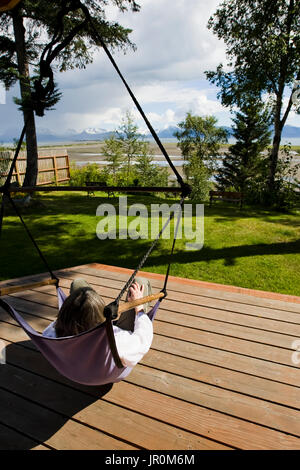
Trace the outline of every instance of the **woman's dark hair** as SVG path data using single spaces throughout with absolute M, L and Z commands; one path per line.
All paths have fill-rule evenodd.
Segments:
M 56 337 L 71 336 L 81 333 L 88 330 L 105 321 L 105 318 L 103 314 L 105 303 L 99 294 L 88 286 L 87 288 L 77 289 L 66 298 L 59 312 L 55 325 Z

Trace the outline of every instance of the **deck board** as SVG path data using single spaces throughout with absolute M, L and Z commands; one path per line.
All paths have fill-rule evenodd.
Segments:
M 300 298 L 262 293 L 261 298 L 257 291 L 244 290 L 170 277 L 167 298 L 163 301 L 154 324 L 154 340 L 150 351 L 123 382 L 113 385 L 109 390 L 98 387 L 87 387 L 71 382 L 56 372 L 33 346 L 24 332 L 4 311 L 0 310 L 0 338 L 6 346 L 7 364 L 0 366 L 0 448 L 21 449 L 199 449 L 300 449 L 300 367 L 292 363 L 293 341 L 300 338 Z M 93 264 L 56 271 L 63 289 L 67 293 L 72 280 L 77 277 L 85 277 L 108 303 L 114 299 L 128 278 L 131 271 L 121 268 Z M 50 285 L 9 295 L 7 299 L 37 331 L 42 331 L 57 315 L 57 301 L 54 288 Z M 163 286 L 163 276 L 146 272 L 139 274 L 150 279 L 155 293 Z M 43 279 L 45 274 L 7 280 L 1 285 L 10 285 Z

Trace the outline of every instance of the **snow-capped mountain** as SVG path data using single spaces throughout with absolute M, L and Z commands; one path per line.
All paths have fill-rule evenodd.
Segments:
M 80 141 L 92 141 L 103 140 L 111 136 L 114 132 L 108 131 L 102 128 L 94 128 L 90 127 L 79 132 L 69 128 L 64 134 L 59 134 L 45 128 L 38 128 L 37 131 L 38 142 L 42 144 L 45 143 L 54 143 L 59 142 L 64 143 Z M 21 130 L 17 128 L 10 128 L 3 132 L 0 131 L 0 143 L 9 143 L 18 138 Z M 283 130 L 282 137 L 285 138 L 300 138 L 300 127 L 286 125 Z M 165 139 L 174 138 L 174 132 L 179 129 L 173 125 L 169 127 L 161 130 L 157 130 L 157 133 L 160 138 Z M 151 139 L 151 134 L 142 131 L 142 135 L 147 139 Z M 226 127 L 230 135 L 232 128 Z
M 89 134 L 93 135 L 102 134 L 108 131 L 104 130 L 106 129 L 98 128 L 88 128 L 83 131 L 83 132 Z

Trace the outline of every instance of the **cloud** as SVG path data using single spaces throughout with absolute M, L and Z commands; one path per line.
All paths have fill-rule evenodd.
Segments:
M 153 80 L 159 79 L 166 80 L 186 80 L 204 78 L 203 73 L 207 68 L 214 67 L 225 58 L 223 45 L 207 28 L 207 23 L 210 16 L 215 10 L 220 1 L 213 0 L 208 4 L 206 0 L 144 0 L 142 4 L 141 12 L 135 15 L 125 15 L 125 24 L 133 29 L 132 39 L 137 45 L 136 53 L 130 53 L 124 57 L 120 57 L 120 62 L 134 79 Z M 118 19 L 123 22 L 122 14 Z
M 209 9 L 205 0 L 143 0 L 140 14 L 129 12 L 122 14 L 115 8 L 108 8 L 108 17 L 133 30 L 131 40 L 137 44 L 137 52 L 128 51 L 126 55 L 120 52 L 114 54 L 119 65 L 142 104 L 152 106 L 149 111 L 157 116 L 156 122 L 173 122 L 173 116 L 183 110 L 185 99 L 189 108 L 196 105 L 200 98 L 196 98 L 197 89 L 187 89 L 184 81 L 203 78 L 203 71 L 211 65 L 211 59 L 216 60 L 219 53 L 219 43 L 206 28 L 206 23 L 216 1 L 211 1 Z M 44 127 L 63 130 L 71 127 L 79 130 L 87 126 L 112 126 L 125 109 L 132 107 L 132 103 L 124 87 L 102 49 L 94 53 L 94 63 L 83 70 L 76 70 L 57 75 L 56 79 L 63 96 L 55 111 L 48 113 L 44 120 Z M 160 106 L 160 111 L 154 110 L 155 106 Z M 167 108 L 161 109 L 164 102 Z M 10 104 L 12 114 L 14 105 Z
M 136 51 L 118 52 L 113 53 L 121 70 L 132 83 L 139 84 L 159 80 L 167 81 L 180 80 L 203 79 L 205 70 L 212 68 L 225 59 L 224 45 L 207 28 L 207 21 L 220 1 L 212 0 L 207 4 L 206 0 L 143 0 L 141 11 L 137 13 L 128 12 L 124 14 L 118 13 L 115 8 L 110 8 L 109 18 L 133 30 L 130 38 L 136 45 Z M 76 72 L 70 71 L 60 76 L 60 83 L 68 88 L 79 87 L 84 83 L 87 85 L 99 80 L 116 80 L 116 75 L 108 59 L 103 50 L 99 49 L 94 55 L 94 63 L 83 70 Z
M 134 14 L 130 12 L 121 15 L 115 8 L 108 8 L 108 17 L 133 30 L 131 39 L 137 46 L 137 52 L 129 50 L 125 55 L 121 52 L 114 53 L 114 57 L 155 128 L 173 125 L 183 118 L 187 110 L 202 114 L 220 113 L 222 109 L 215 97 L 210 97 L 211 91 L 204 79 L 204 70 L 216 66 L 223 58 L 224 52 L 219 42 L 205 26 L 218 1 L 212 0 L 208 6 L 205 0 L 143 0 L 141 12 Z M 49 112 L 43 120 L 43 127 L 62 132 L 70 128 L 80 131 L 87 127 L 115 128 L 120 122 L 122 116 L 128 108 L 132 110 L 139 124 L 144 127 L 139 115 L 135 110 L 131 99 L 102 49 L 94 53 L 94 63 L 89 65 L 86 69 L 69 71 L 56 76 L 59 87 L 63 94 L 61 101 L 56 106 L 56 110 Z M 39 126 L 42 120 L 37 119 Z
M 137 46 L 136 52 L 129 50 L 125 55 L 121 52 L 113 52 L 118 65 L 142 106 L 152 125 L 158 130 L 179 123 L 188 111 L 201 115 L 214 115 L 221 120 L 220 124 L 228 124 L 229 114 L 216 98 L 216 89 L 206 81 L 204 70 L 214 70 L 220 62 L 225 62 L 225 46 L 207 28 L 208 19 L 215 11 L 221 0 L 142 0 L 140 13 L 129 12 L 122 14 L 115 8 L 109 6 L 107 10 L 108 18 L 132 29 L 131 39 Z M 62 133 L 71 128 L 80 131 L 89 127 L 113 129 L 119 125 L 126 110 L 131 110 L 141 130 L 145 128 L 140 116 L 120 79 L 117 75 L 104 51 L 100 49 L 94 52 L 94 62 L 85 69 L 70 71 L 56 75 L 56 79 L 63 96 L 55 111 L 47 112 L 45 117 L 37 120 L 38 127 L 48 128 L 54 132 Z M 10 127 L 12 122 L 21 122 L 20 113 L 12 102 L 12 96 L 18 95 L 16 86 L 8 95 L 7 105 L 0 105 L 0 121 Z M 292 113 L 288 123 L 296 126 L 299 118 Z
M 145 128 L 142 118 L 125 90 L 118 84 L 102 83 L 100 87 L 96 85 L 91 85 L 82 89 L 66 90 L 64 96 L 58 105 L 56 111 L 47 114 L 47 127 L 55 126 L 62 131 L 71 127 L 79 131 L 89 127 L 98 127 L 113 129 L 118 126 L 127 109 L 130 110 L 141 129 Z M 195 87 L 189 87 L 183 82 L 158 82 L 136 87 L 135 93 L 153 126 L 157 128 L 163 128 L 176 124 L 183 119 L 188 111 L 201 116 L 221 113 L 225 110 L 216 99 L 210 99 L 206 90 L 202 91 Z

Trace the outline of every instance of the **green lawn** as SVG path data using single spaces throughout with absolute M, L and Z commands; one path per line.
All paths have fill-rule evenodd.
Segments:
M 212 208 L 205 206 L 205 237 L 203 250 L 185 251 L 185 240 L 178 240 L 171 270 L 172 275 L 237 286 L 296 295 L 300 296 L 300 210 L 285 214 L 256 209 L 246 208 L 241 211 L 233 205 L 222 203 L 215 203 Z M 106 202 L 114 204 L 117 209 L 119 201 L 117 197 L 108 199 L 104 196 L 88 198 L 85 193 L 47 193 L 39 197 L 37 205 L 23 211 L 25 219 L 49 263 L 53 269 L 69 267 L 94 262 L 131 268 L 135 267 L 150 245 L 150 240 L 99 240 L 96 235 L 96 226 L 100 219 L 95 213 L 99 204 Z M 5 216 L 1 244 L 1 280 L 46 271 L 18 220 L 11 212 Z M 165 274 L 172 240 L 161 240 L 144 267 L 145 270 Z M 175 202 L 167 199 L 151 196 L 128 196 L 128 205 L 138 202 L 148 205 L 152 203 Z

